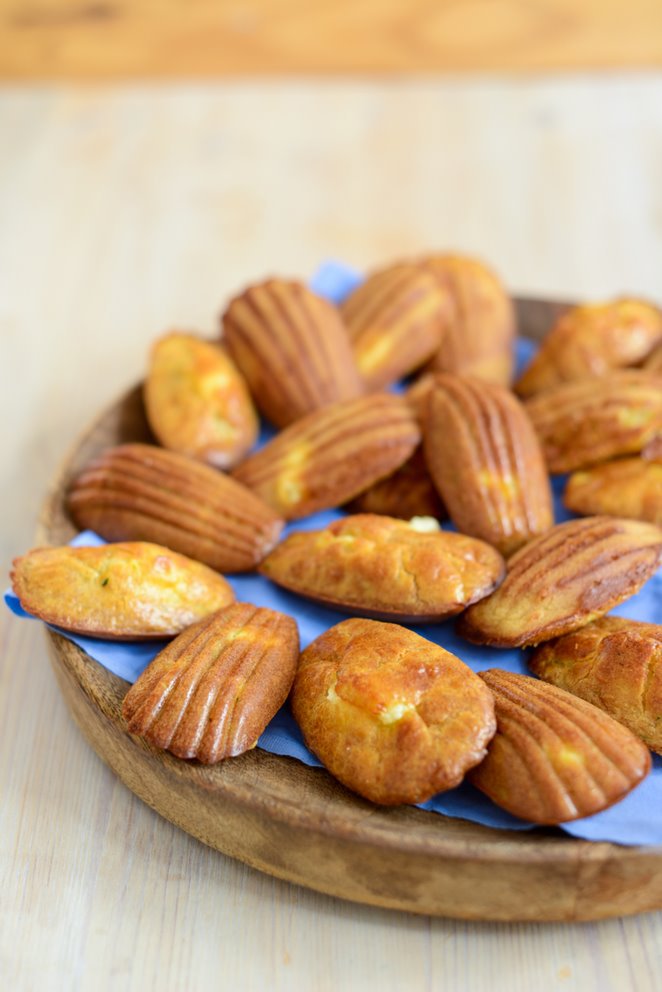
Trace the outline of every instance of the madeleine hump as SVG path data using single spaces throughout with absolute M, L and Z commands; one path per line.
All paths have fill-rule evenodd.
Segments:
M 153 746 L 166 750 L 183 759 L 196 759 L 205 765 L 244 753 L 255 746 L 259 737 L 287 697 L 295 674 L 299 653 L 298 628 L 293 618 L 272 610 L 243 603 L 236 603 L 189 627 L 157 655 L 126 695 L 121 709 L 130 733 L 141 736 Z
M 604 375 L 615 369 L 636 365 L 643 361 L 662 338 L 662 311 L 657 307 L 638 299 L 622 298 L 610 302 L 582 305 L 573 308 L 561 316 L 544 339 L 531 362 L 514 387 L 521 396 L 533 395 L 560 384 Z
M 437 374 L 430 387 L 424 431 L 424 451 L 430 473 L 454 523 L 463 533 L 483 539 L 508 556 L 536 536 L 548 530 L 554 523 L 551 486 L 540 444 L 524 408 L 510 392 L 502 387 L 467 377 Z
M 352 342 L 357 366 L 368 390 L 379 390 L 387 387 L 422 364 L 434 354 L 440 346 L 448 322 L 449 302 L 448 297 L 434 277 L 415 264 L 399 263 L 373 273 L 346 298 L 340 309 Z
M 285 523 L 269 506 L 247 488 L 226 475 L 183 455 L 147 444 L 131 443 L 108 449 L 76 478 L 68 494 L 67 507 L 79 528 L 93 530 L 109 541 L 144 540 L 164 545 L 222 572 L 251 571 L 276 544 Z
M 364 390 L 342 319 L 334 306 L 299 282 L 280 279 L 270 279 L 262 283 L 250 286 L 231 301 L 222 319 L 224 343 L 248 382 L 256 403 L 267 418 L 277 427 L 284 427 L 314 410 L 360 396 Z
M 498 805 L 514 815 L 537 824 L 553 825 L 596 814 L 621 800 L 644 779 L 650 770 L 651 760 L 648 750 L 631 732 L 599 709 L 563 690 L 524 675 L 493 669 L 481 673 L 480 677 L 494 694 L 497 728 L 486 758 L 470 775 L 471 782 Z
M 334 777 L 351 790 L 378 804 L 390 805 L 421 802 L 460 783 L 467 771 L 482 760 L 496 727 L 492 695 L 481 680 L 460 659 L 409 630 L 397 625 L 362 619 L 348 619 L 320 635 L 301 655 L 291 697 L 292 710 L 307 744 Z
M 526 401 L 525 406 L 540 440 L 549 470 L 553 473 L 571 472 L 622 455 L 637 453 L 662 434 L 662 374 L 640 370 L 610 372 L 603 377 L 558 385 Z
M 106 639 L 137 640 L 173 637 L 189 625 L 234 601 L 234 592 L 223 577 L 203 564 L 155 544 L 140 542 L 127 542 L 93 547 L 59 547 L 35 549 L 15 560 L 11 576 L 13 589 L 24 609 L 45 622 L 75 633 Z
M 234 477 L 253 491 L 288 520 L 304 517 L 316 511 L 341 505 L 398 468 L 408 459 L 420 442 L 420 431 L 408 406 L 402 398 L 389 394 L 373 394 L 314 412 L 292 424 L 234 470 Z
M 648 460 L 642 457 L 631 457 L 597 465 L 573 473 L 568 480 L 563 499 L 566 507 L 575 513 L 583 515 L 594 515 L 605 514 L 648 521 L 662 527 L 662 460 Z
M 506 647 L 534 645 L 577 629 L 596 619 L 635 594 L 656 571 L 662 561 L 662 529 L 647 523 L 610 517 L 589 517 L 560 524 L 523 547 L 508 562 L 507 575 L 500 587 L 489 597 L 469 608 L 458 621 L 458 633 L 475 643 Z
M 188 334 L 173 332 L 157 340 L 152 348 L 150 364 L 143 391 L 146 412 L 150 427 L 159 442 L 165 447 L 201 460 L 222 469 L 230 468 L 240 460 L 257 440 L 259 422 L 245 381 L 223 349 L 212 343 Z
M 345 517 L 318 531 L 304 531 L 291 534 L 275 548 L 260 566 L 260 572 L 282 587 L 327 606 L 356 615 L 407 622 L 437 622 L 457 614 L 468 605 L 488 595 L 503 577 L 505 566 L 500 554 L 484 542 L 459 534 L 442 531 L 433 518 L 415 518 L 410 522 L 383 516 L 366 514 Z

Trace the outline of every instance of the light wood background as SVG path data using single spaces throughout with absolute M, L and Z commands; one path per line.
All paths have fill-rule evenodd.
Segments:
M 259 73 L 330 73 L 511 71 L 515 72 L 620 67 L 662 66 L 662 6 L 658 0 L 430 0 L 151 0 L 0 0 L 0 77 L 12 79 L 85 79 L 201 77 Z
M 499 268 L 514 290 L 566 297 L 598 297 L 627 290 L 662 298 L 662 75 L 599 82 L 573 77 L 562 82 L 254 83 L 153 87 L 4 89 L 0 94 L 0 428 L 2 445 L 1 562 L 30 545 L 35 514 L 57 461 L 94 412 L 140 376 L 149 339 L 173 325 L 212 332 L 223 299 L 246 282 L 270 272 L 307 275 L 322 258 L 336 256 L 362 267 L 425 248 L 450 247 L 482 254 Z M 98 990 L 335 990 L 515 992 L 647 992 L 659 989 L 662 913 L 592 925 L 506 926 L 417 918 L 342 903 L 272 880 L 210 851 L 163 821 L 131 795 L 93 755 L 70 722 L 51 675 L 39 625 L 12 619 L 0 610 L 0 972 L 2 988 Z

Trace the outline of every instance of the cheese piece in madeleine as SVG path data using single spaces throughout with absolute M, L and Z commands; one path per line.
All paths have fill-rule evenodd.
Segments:
M 293 618 L 272 610 L 243 603 L 235 603 L 189 627 L 157 655 L 125 696 L 122 711 L 130 732 L 143 737 L 154 746 L 170 751 L 178 757 L 213 764 L 225 758 L 241 754 L 255 746 L 260 735 L 286 699 L 295 674 L 299 653 L 298 629 Z
M 662 530 L 654 525 L 637 521 L 602 516 L 573 520 L 557 525 L 545 534 L 531 541 L 509 559 L 506 577 L 500 587 L 487 598 L 469 608 L 459 620 L 458 631 L 471 642 L 504 647 L 534 645 L 577 629 L 596 619 L 636 593 L 657 570 L 662 561 Z
M 603 710 L 634 733 L 651 749 L 662 755 L 662 626 L 614 616 L 605 616 L 575 632 L 549 642 L 536 650 L 529 662 L 531 670 L 541 679 L 582 698 Z
M 348 619 L 320 635 L 301 655 L 291 697 L 292 710 L 307 745 L 342 784 L 377 804 L 419 803 L 460 783 L 467 770 L 481 761 L 495 729 L 492 695 L 481 680 L 460 659 L 409 630 L 397 625 L 362 619 Z
M 648 521 L 662 527 L 662 460 L 648 460 L 642 457 L 631 457 L 604 463 L 572 473 L 568 480 L 563 498 L 566 507 L 575 513 L 585 515 L 605 514 Z
M 621 800 L 645 778 L 651 767 L 650 754 L 643 744 L 627 729 L 596 707 L 560 689 L 524 675 L 493 669 L 479 675 L 494 695 L 498 731 L 489 745 L 487 758 L 470 775 L 471 782 L 511 814 L 541 825 L 553 825 L 596 814 Z
M 180 452 L 223 469 L 230 468 L 238 462 L 254 444 L 257 438 L 259 423 L 246 383 L 237 368 L 222 348 L 189 334 L 173 332 L 157 340 L 152 349 L 150 364 L 143 391 L 148 422 L 155 436 L 164 447 Z
M 136 640 L 170 637 L 212 612 L 234 602 L 234 592 L 223 577 L 206 566 L 155 544 L 140 542 L 127 542 L 93 547 L 60 547 L 35 549 L 15 560 L 11 576 L 14 591 L 26 611 L 52 625 L 77 633 L 105 639 Z
M 343 518 L 318 531 L 304 531 L 291 534 L 275 548 L 260 566 L 260 572 L 284 588 L 333 608 L 357 615 L 409 622 L 435 622 L 457 614 L 468 605 L 488 595 L 502 578 L 504 571 L 503 559 L 497 551 L 483 542 L 463 535 L 441 531 L 433 518 L 415 518 L 410 522 L 379 515 L 360 514 Z

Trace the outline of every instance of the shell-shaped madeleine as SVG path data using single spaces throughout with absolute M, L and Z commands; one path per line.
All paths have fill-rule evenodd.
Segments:
M 538 824 L 553 825 L 596 814 L 622 799 L 645 778 L 651 767 L 650 753 L 631 732 L 602 711 L 562 690 L 524 675 L 493 669 L 480 674 L 494 696 L 498 729 L 489 747 L 486 759 L 470 775 L 471 782 L 501 807 L 514 815 Z
M 232 300 L 222 318 L 224 343 L 248 382 L 257 405 L 273 424 L 284 427 L 314 410 L 361 395 L 364 391 L 344 325 L 337 310 L 333 305 L 298 282 L 279 279 L 271 279 L 251 287 Z
M 662 375 L 638 370 L 611 373 L 600 378 L 561 384 L 527 400 L 525 407 L 541 442 L 548 467 L 552 473 L 568 472 L 622 455 L 637 453 L 662 433 Z
M 581 697 L 606 712 L 629 729 L 654 751 L 662 755 L 662 626 L 607 615 L 573 633 L 554 640 L 537 649 L 529 662 L 531 670 L 543 680 Z
M 435 278 L 415 264 L 399 263 L 371 274 L 341 305 L 341 312 L 353 344 L 355 359 L 360 373 L 368 389 L 375 390 L 385 388 L 423 363 L 439 348 L 447 324 L 449 305 L 448 297 Z
M 458 613 L 468 605 L 488 595 L 502 578 L 505 570 L 503 560 L 497 551 L 485 543 L 463 535 L 441 531 L 433 518 L 414 518 L 410 523 L 390 517 L 359 513 L 336 521 L 323 530 L 292 533 L 278 545 L 259 567 L 262 574 L 289 590 L 333 608 L 357 615 L 409 622 L 436 622 Z
M 143 391 L 146 411 L 149 424 L 158 441 L 165 447 L 209 463 L 224 470 L 237 463 L 255 443 L 260 425 L 244 379 L 222 348 L 189 334 L 174 332 L 157 339 L 152 349 L 150 364 Z
M 420 803 L 436 793 L 458 786 L 467 770 L 481 761 L 495 729 L 493 698 L 483 683 L 460 659 L 409 630 L 397 625 L 362 619 L 348 619 L 320 635 L 301 655 L 291 699 L 293 712 L 308 746 L 343 785 L 378 804 Z
M 624 298 L 604 303 L 588 304 L 576 307 L 562 315 L 542 342 L 532 361 L 516 384 L 515 389 L 522 396 L 532 395 L 561 383 L 604 375 L 614 369 L 639 364 L 662 338 L 662 310 L 639 299 Z
M 68 508 L 78 527 L 91 529 L 109 541 L 144 540 L 164 545 L 223 572 L 237 572 L 252 570 L 278 541 L 284 523 L 270 507 L 244 486 L 218 471 L 185 456 L 151 445 L 135 443 L 118 446 L 106 451 L 77 477 L 68 495 Z
M 662 462 L 633 457 L 604 463 L 573 473 L 568 480 L 564 495 L 564 504 L 573 512 L 584 515 L 596 515 L 603 514 L 649 521 L 662 527 Z
M 510 392 L 499 386 L 460 376 L 436 375 L 429 393 L 424 432 L 424 450 L 430 473 L 453 521 L 462 532 L 485 540 L 507 555 L 552 526 L 554 521 L 550 481 L 538 440 L 524 408 Z
M 489 597 L 469 608 L 459 620 L 458 631 L 471 642 L 504 647 L 534 645 L 577 629 L 602 615 L 634 594 L 656 571 L 662 561 L 662 530 L 652 524 L 609 517 L 591 517 L 558 524 L 545 534 L 531 541 L 509 559 L 507 575 L 500 587 Z
M 299 652 L 298 629 L 293 618 L 272 610 L 243 603 L 237 603 L 189 627 L 157 655 L 125 696 L 122 711 L 130 732 L 143 737 L 154 746 L 169 751 L 178 757 L 210 764 L 241 754 L 255 746 L 260 735 L 286 699 L 295 674 Z
M 420 442 L 420 432 L 405 400 L 393 395 L 374 394 L 317 411 L 292 424 L 234 470 L 234 477 L 254 491 L 286 519 L 296 519 L 317 511 L 343 504 L 376 481 L 391 473 L 406 461 Z
M 437 520 L 445 519 L 447 515 L 444 505 L 435 487 L 427 467 L 421 445 L 405 463 L 392 474 L 374 484 L 359 495 L 346 506 L 349 511 L 355 513 L 369 513 L 380 514 L 409 520 L 413 517 L 431 517 Z
M 60 547 L 35 549 L 15 560 L 11 576 L 14 591 L 26 611 L 52 625 L 77 633 L 105 639 L 136 640 L 171 637 L 198 620 L 234 602 L 234 593 L 224 578 L 206 566 L 158 545 L 142 542 L 125 542 L 93 547 Z
M 434 276 L 450 298 L 451 308 L 448 325 L 440 346 L 428 366 L 431 371 L 447 372 L 471 376 L 505 386 L 511 382 L 514 365 L 515 312 L 511 299 L 496 274 L 482 262 L 472 257 L 450 254 L 435 254 L 421 260 L 421 265 Z

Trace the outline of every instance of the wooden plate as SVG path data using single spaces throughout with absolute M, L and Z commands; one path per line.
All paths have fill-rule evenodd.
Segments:
M 50 655 L 57 680 L 75 720 L 91 746 L 133 792 L 166 818 L 210 846 L 274 876 L 358 902 L 428 914 L 487 920 L 588 920 L 662 908 L 662 847 L 631 848 L 575 840 L 554 830 L 521 832 L 500 831 L 409 807 L 382 809 L 354 796 L 322 770 L 258 750 L 210 768 L 182 762 L 130 737 L 124 730 L 120 709 L 127 685 L 63 637 L 47 631 Z M 44 504 L 38 537 L 41 543 L 64 544 L 75 530 L 64 512 L 63 496 L 73 475 L 105 447 L 125 441 L 150 439 L 141 404 L 139 386 L 106 411 L 87 431 L 66 460 Z M 539 339 L 563 305 L 522 299 L 518 303 L 521 333 Z

